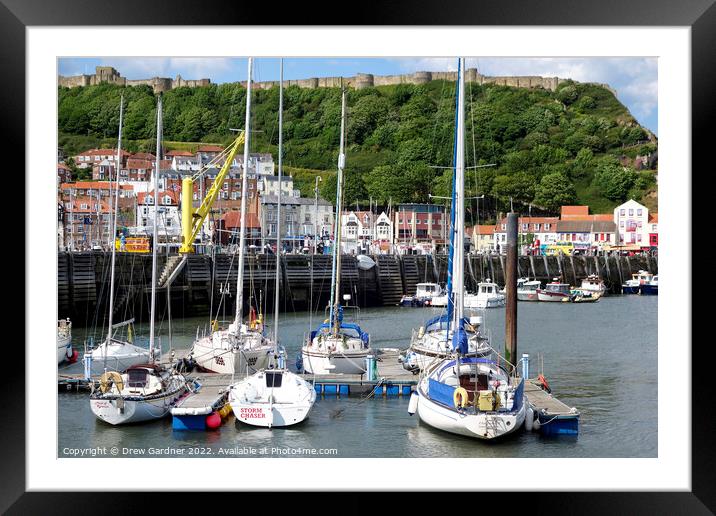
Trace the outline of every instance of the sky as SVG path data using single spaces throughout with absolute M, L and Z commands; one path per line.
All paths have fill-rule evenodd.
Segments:
M 548 58 L 482 57 L 465 59 L 467 68 L 476 67 L 483 75 L 492 76 L 515 75 L 535 75 L 609 84 L 617 93 L 617 97 L 640 123 L 658 135 L 658 100 L 657 57 Z M 59 58 L 58 73 L 65 76 L 94 73 L 95 66 L 114 66 L 123 77 L 130 79 L 144 79 L 154 77 L 175 77 L 180 74 L 184 79 L 208 78 L 215 83 L 242 81 L 247 77 L 247 58 L 118 57 L 104 58 Z M 284 58 L 284 79 L 289 80 L 333 76 L 353 76 L 357 73 L 370 73 L 376 75 L 389 75 L 409 73 L 417 71 L 444 71 L 457 69 L 456 58 L 414 58 L 397 57 L 389 58 Z M 256 58 L 254 62 L 253 80 L 258 81 L 279 80 L 279 60 L 275 58 Z

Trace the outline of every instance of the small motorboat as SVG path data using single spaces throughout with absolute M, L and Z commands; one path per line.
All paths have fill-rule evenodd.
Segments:
M 622 294 L 642 294 L 642 285 L 650 285 L 655 275 L 647 271 L 641 270 L 637 273 L 632 274 L 632 279 L 626 281 L 622 286 Z M 657 278 L 657 287 L 656 291 L 658 292 L 658 275 Z M 646 294 L 648 295 L 652 293 L 650 292 Z M 646 289 L 651 291 L 653 289 Z
M 399 306 L 418 307 L 431 306 L 433 298 L 443 295 L 443 289 L 438 283 L 418 283 L 416 286 L 416 293 L 412 296 L 403 296 L 399 302 Z
M 517 297 L 518 301 L 539 301 L 537 291 L 541 287 L 541 282 L 538 280 L 529 280 L 529 278 L 519 278 L 517 281 Z
M 501 293 L 497 284 L 493 282 L 488 278 L 485 282 L 478 283 L 477 294 L 472 294 L 466 293 L 464 297 L 464 304 L 465 308 L 493 308 L 505 306 L 505 294 Z
M 538 299 L 539 301 L 552 302 L 560 302 L 565 299 L 569 300 L 571 293 L 570 285 L 566 283 L 560 283 L 557 277 L 554 280 L 546 285 L 544 289 L 537 289 Z
M 599 276 L 595 274 L 591 274 L 583 279 L 579 290 L 587 292 L 597 292 L 601 294 L 605 294 L 607 290 L 603 280 Z

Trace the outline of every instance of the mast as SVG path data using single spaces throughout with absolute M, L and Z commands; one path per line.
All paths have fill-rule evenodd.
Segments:
M 331 318 L 330 323 L 335 333 L 338 333 L 339 326 L 338 315 L 338 311 L 340 291 L 340 269 L 341 263 L 340 254 L 341 220 L 341 211 L 343 171 L 345 166 L 344 140 L 345 130 L 346 98 L 345 90 L 343 88 L 342 93 L 341 127 L 337 179 L 336 206 L 334 245 L 332 270 L 331 311 Z
M 458 100 L 457 123 L 456 159 L 455 180 L 456 186 L 455 237 L 455 250 L 457 254 L 457 260 L 454 260 L 453 289 L 455 293 L 456 300 L 455 320 L 456 324 L 454 328 L 458 328 L 464 314 L 464 261 L 465 257 L 464 246 L 465 225 L 464 220 L 465 213 L 464 194 L 464 163 L 465 159 L 464 136 L 464 58 L 460 58 L 458 66 Z
M 239 257 L 237 281 L 237 296 L 235 320 L 236 334 L 239 335 L 242 317 L 243 299 L 243 282 L 244 260 L 245 240 L 246 218 L 246 196 L 248 188 L 247 182 L 250 136 L 250 116 L 251 94 L 252 70 L 253 59 L 249 56 L 248 61 L 248 69 L 245 126 L 244 131 L 245 135 L 243 165 L 240 219 L 240 230 Z
M 111 265 L 109 303 L 108 328 L 107 341 L 108 343 L 112 335 L 113 314 L 114 282 L 115 274 L 115 259 L 116 255 L 115 240 L 117 224 L 119 189 L 119 175 L 117 166 L 116 183 L 116 187 L 114 203 L 114 216 L 112 217 L 111 242 Z M 117 163 L 119 167 L 121 153 L 122 125 L 123 119 L 123 94 L 120 101 L 120 115 L 117 154 Z M 110 185 L 111 188 L 111 180 Z
M 277 211 L 277 234 L 276 257 L 275 295 L 274 333 L 274 346 L 275 352 L 278 348 L 278 325 L 279 303 L 280 264 L 281 256 L 280 250 L 281 248 L 281 197 L 282 165 L 282 157 L 283 145 L 282 140 L 283 108 L 283 59 L 280 59 L 280 66 L 279 97 L 279 106 L 278 161 L 278 188 Z
M 159 194 L 158 185 L 158 179 L 161 161 L 162 118 L 162 99 L 161 94 L 158 96 L 157 109 L 157 133 L 156 162 L 155 172 L 153 178 L 153 189 L 154 193 L 153 200 L 154 207 L 153 226 L 152 255 L 152 283 L 150 309 L 150 343 L 149 341 L 150 354 L 154 361 L 155 325 L 156 287 L 157 279 L 157 264 L 158 230 L 157 223 Z
M 458 63 L 458 81 L 456 87 L 456 115 L 454 154 L 454 161 L 455 170 L 453 175 L 452 188 L 452 195 L 450 217 L 450 227 L 449 231 L 450 237 L 448 252 L 447 277 L 447 319 L 449 324 L 454 320 L 455 304 L 455 290 L 454 285 L 456 273 L 456 251 L 457 247 L 456 236 L 456 231 L 457 225 L 456 214 L 458 205 L 457 200 L 457 191 L 458 187 L 457 180 L 458 148 L 458 141 L 460 136 L 459 127 L 460 118 L 459 114 L 460 102 L 460 60 Z

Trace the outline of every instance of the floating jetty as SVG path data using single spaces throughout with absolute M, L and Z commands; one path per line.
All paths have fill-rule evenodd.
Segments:
M 312 383 L 318 395 L 326 397 L 333 396 L 341 397 L 358 395 L 367 398 L 408 398 L 417 386 L 418 376 L 404 369 L 398 360 L 399 350 L 392 348 L 374 349 L 376 369 L 373 374 L 328 374 L 324 375 L 302 374 L 303 378 Z M 245 373 L 235 375 L 197 372 L 186 375 L 199 387 L 183 399 L 171 410 L 173 430 L 205 430 L 212 427 L 207 425 L 207 418 L 215 414 L 229 415 L 226 409 L 229 385 L 246 377 Z M 538 379 L 526 379 L 524 393 L 540 424 L 541 435 L 578 435 L 579 412 L 543 390 Z M 59 372 L 58 377 L 58 390 L 74 392 L 87 391 L 99 383 L 99 376 L 87 380 L 81 373 L 73 374 Z M 165 354 L 162 362 L 169 363 L 170 354 Z M 177 354 L 176 359 L 182 358 L 183 354 Z
M 524 393 L 527 401 L 536 415 L 536 420 L 540 422 L 539 429 L 540 433 L 545 436 L 568 435 L 578 436 L 580 414 L 576 409 L 565 404 L 546 391 L 542 388 L 539 380 L 535 379 L 527 379 L 525 382 L 525 388 Z

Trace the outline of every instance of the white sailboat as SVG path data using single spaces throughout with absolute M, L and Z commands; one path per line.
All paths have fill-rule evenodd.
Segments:
M 76 352 L 72 350 L 71 339 L 71 330 L 72 324 L 69 318 L 58 320 L 57 335 L 57 359 L 58 365 L 63 362 L 67 361 L 71 361 L 75 358 Z
M 293 425 L 301 422 L 306 418 L 316 399 L 316 392 L 311 384 L 285 367 L 285 354 L 279 361 L 278 336 L 280 268 L 281 254 L 277 251 L 276 258 L 274 333 L 274 360 L 269 369 L 263 369 L 229 387 L 228 399 L 237 420 L 250 425 L 270 428 Z M 280 70 L 278 172 L 278 181 L 281 185 L 282 173 L 282 165 L 283 89 L 283 60 L 281 60 Z M 279 187 L 277 206 L 277 250 L 281 250 L 281 190 Z
M 150 358 L 149 350 L 131 343 L 134 318 L 113 325 L 116 250 L 115 241 L 117 227 L 118 205 L 120 186 L 119 185 L 123 112 L 123 95 L 120 102 L 120 113 L 117 154 L 115 172 L 115 192 L 111 239 L 110 291 L 109 296 L 108 331 L 106 339 L 95 348 L 85 351 L 83 358 L 86 375 L 98 375 L 107 370 L 117 370 L 121 371 L 135 364 L 146 363 Z M 120 337 L 120 333 L 124 328 L 128 329 L 126 335 Z
M 371 353 L 369 335 L 361 329 L 357 323 L 343 323 L 343 307 L 340 302 L 341 241 L 341 217 L 343 172 L 345 165 L 345 152 L 344 148 L 346 107 L 345 89 L 342 94 L 342 111 L 339 158 L 338 165 L 334 235 L 331 293 L 329 308 L 330 317 L 308 336 L 302 348 L 302 361 L 305 372 L 316 374 L 342 373 L 349 374 L 362 374 L 366 372 L 365 358 Z
M 470 348 L 470 328 L 464 317 L 464 259 L 463 255 L 464 221 L 464 59 L 460 59 L 458 67 L 456 149 L 450 248 L 450 263 L 448 285 L 449 298 L 447 314 L 438 319 L 445 340 L 450 346 L 447 356 L 430 365 L 418 384 L 416 393 L 412 394 L 408 409 L 410 414 L 417 413 L 422 422 L 438 429 L 457 434 L 483 439 L 491 439 L 512 433 L 524 423 L 526 409 L 523 397 L 524 381 L 520 380 L 516 386 L 506 370 L 485 355 L 477 356 Z
M 246 105 L 244 151 L 240 221 L 239 260 L 238 265 L 236 311 L 234 320 L 226 329 L 214 328 L 211 334 L 197 338 L 193 344 L 190 356 L 200 369 L 211 372 L 229 374 L 255 371 L 267 367 L 273 348 L 271 341 L 264 335 L 262 322 L 252 317 L 248 324 L 244 323 L 242 315 L 243 305 L 243 287 L 247 201 L 249 152 L 252 68 L 253 60 L 249 57 L 248 64 L 247 97 Z
M 462 175 L 463 145 L 458 144 L 462 139 L 460 130 L 462 124 L 458 122 L 456 132 L 457 145 L 455 157 L 456 175 L 453 181 L 453 207 L 451 211 L 451 220 L 450 253 L 448 265 L 448 283 L 445 295 L 433 299 L 432 306 L 447 307 L 447 313 L 433 318 L 417 330 L 413 330 L 410 345 L 402 359 L 403 367 L 416 373 L 427 369 L 452 355 L 456 330 L 465 337 L 465 356 L 474 358 L 491 356 L 493 352 L 488 339 L 480 333 L 479 328 L 482 323 L 482 316 L 472 316 L 468 318 L 463 316 L 465 307 L 478 308 L 477 296 L 467 294 L 464 289 L 464 231 L 457 228 L 464 228 L 462 208 L 464 204 L 464 185 L 457 180 L 458 169 Z M 460 316 L 452 320 L 458 306 Z M 479 308 L 484 308 L 488 305 L 484 301 Z
M 167 369 L 154 361 L 154 357 L 161 355 L 160 350 L 155 353 L 155 318 L 158 234 L 157 233 L 157 213 L 155 209 L 153 230 L 152 283 L 150 310 L 150 339 L 151 363 L 132 364 L 122 374 L 118 371 L 106 371 L 101 375 L 99 388 L 90 394 L 90 408 L 97 418 L 112 425 L 135 423 L 162 418 L 168 415 L 171 409 L 181 397 L 188 393 L 187 380 L 173 369 Z M 162 108 L 161 96 L 159 97 L 157 107 L 157 143 L 156 166 L 153 180 L 154 192 L 158 192 L 158 178 L 161 160 Z

